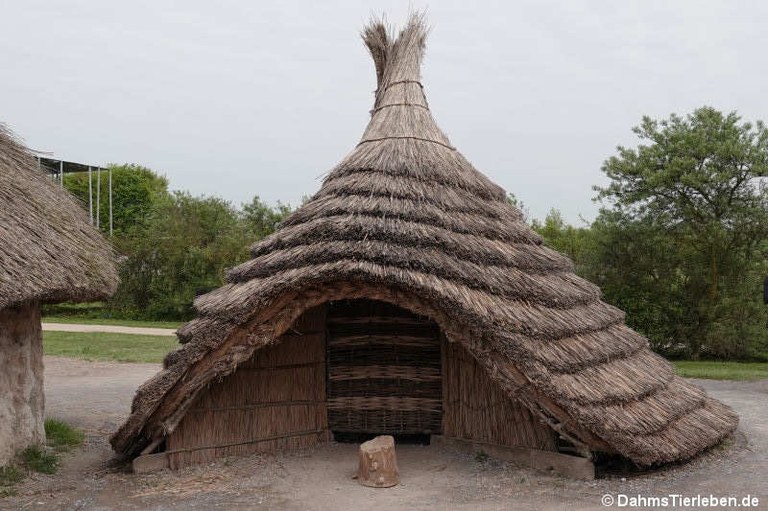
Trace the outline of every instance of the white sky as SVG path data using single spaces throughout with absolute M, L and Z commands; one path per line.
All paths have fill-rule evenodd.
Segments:
M 635 143 L 630 129 L 645 114 L 658 117 L 710 105 L 725 111 L 737 110 L 747 120 L 768 119 L 768 3 L 760 1 L 464 1 L 365 2 L 348 0 L 288 2 L 244 1 L 43 1 L 5 0 L 0 11 L 0 122 L 5 122 L 34 149 L 52 151 L 58 157 L 92 164 L 137 162 L 168 176 L 173 189 L 186 189 L 196 194 L 219 195 L 238 205 L 258 193 L 264 200 L 296 203 L 319 188 L 321 177 L 358 142 L 367 121 L 375 86 L 374 68 L 357 34 L 372 13 L 386 12 L 390 21 L 401 25 L 411 7 L 427 10 L 431 27 L 423 78 L 433 114 L 452 141 L 476 167 L 523 200 L 534 217 L 542 218 L 551 207 L 558 207 L 571 223 L 596 216 L 591 186 L 604 182 L 599 166 L 619 145 Z

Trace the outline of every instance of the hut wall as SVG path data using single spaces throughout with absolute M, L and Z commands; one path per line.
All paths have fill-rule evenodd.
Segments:
M 440 434 L 442 415 L 441 352 L 440 329 L 434 321 L 391 304 L 374 300 L 345 300 L 330 303 L 328 309 L 328 408 L 330 429 L 335 433 L 400 434 Z
M 167 437 L 166 449 L 172 469 L 220 457 L 301 448 L 329 439 L 326 405 L 325 332 L 325 307 L 316 307 L 303 314 L 276 344 L 257 351 L 250 361 L 238 367 L 236 371 L 219 382 L 215 382 L 201 394 L 174 432 Z
M 462 345 L 443 339 L 443 346 L 443 436 L 466 439 L 508 446 L 518 446 L 551 451 L 557 450 L 555 431 L 535 418 L 528 409 L 504 393 L 496 383 L 491 380 L 486 371 Z
M 0 467 L 6 464 L 16 452 L 31 444 L 43 443 L 45 439 L 43 420 L 44 409 L 42 336 L 40 318 L 40 310 L 38 304 L 27 304 L 17 307 L 0 310 Z

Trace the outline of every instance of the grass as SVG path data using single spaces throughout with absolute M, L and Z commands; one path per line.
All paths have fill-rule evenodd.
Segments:
M 129 334 L 63 332 L 43 331 L 43 344 L 45 355 L 61 356 L 88 360 L 130 362 L 155 363 L 161 362 L 166 354 L 179 346 L 176 337 L 170 336 L 149 336 Z
M 746 362 L 702 361 L 674 361 L 678 374 L 684 377 L 695 378 L 725 380 L 748 381 L 763 379 L 768 379 L 768 362 Z
M 11 486 L 6 487 L 1 485 L 0 486 L 0 498 L 9 497 L 17 495 L 17 491 L 16 491 L 15 487 Z
M 10 486 L 19 482 L 22 480 L 24 476 L 22 472 L 18 467 L 13 465 L 11 465 L 4 467 L 0 468 L 0 486 Z
M 171 336 L 150 336 L 129 334 L 59 332 L 45 331 L 43 337 L 45 354 L 90 360 L 153 363 L 160 363 L 167 353 L 179 347 L 176 338 Z M 678 374 L 685 377 L 696 378 L 745 381 L 764 379 L 768 379 L 768 362 L 680 361 L 674 361 Z
M 53 323 L 76 324 L 101 325 L 108 325 L 134 327 L 166 328 L 177 329 L 184 323 L 171 321 L 151 321 L 131 320 L 107 318 L 97 318 L 70 316 L 51 315 L 42 317 L 42 322 Z
M 12 496 L 16 495 L 15 485 L 25 477 L 23 473 L 16 465 L 9 465 L 5 467 L 0 467 L 0 498 Z
M 50 322 L 76 324 L 94 324 L 143 327 L 178 328 L 184 321 L 152 321 L 112 318 L 113 312 L 102 302 L 91 302 L 89 303 L 73 303 L 47 304 L 43 306 L 43 321 Z
M 62 421 L 55 419 L 46 419 L 44 424 L 46 436 L 46 445 L 31 445 L 16 455 L 15 461 L 4 467 L 0 467 L 0 498 L 17 495 L 15 485 L 23 480 L 29 472 L 36 472 L 46 474 L 53 474 L 57 472 L 61 462 L 61 454 L 83 443 L 84 433 Z
M 51 418 L 45 420 L 44 424 L 45 428 L 47 443 L 58 450 L 64 451 L 82 444 L 84 440 L 84 433 L 81 431 L 60 420 Z
M 57 471 L 60 461 L 59 457 L 54 453 L 47 452 L 44 446 L 32 445 L 22 451 L 21 455 L 21 459 L 28 468 L 33 471 L 46 474 L 53 474 Z

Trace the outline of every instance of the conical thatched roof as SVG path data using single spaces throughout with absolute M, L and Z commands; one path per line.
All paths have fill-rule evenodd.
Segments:
M 381 23 L 372 23 L 362 34 L 376 64 L 378 85 L 372 117 L 360 143 L 327 177 L 318 193 L 288 219 L 277 232 L 252 246 L 253 259 L 229 272 L 227 285 L 195 301 L 199 317 L 178 331 L 184 346 L 167 357 L 164 370 L 138 390 L 130 418 L 111 440 L 116 450 L 134 456 L 148 443 L 173 430 L 197 395 L 211 380 L 231 372 L 258 349 L 274 341 L 304 309 L 329 300 L 362 297 L 390 301 L 437 320 L 451 341 L 462 342 L 501 387 L 523 402 L 544 421 L 585 449 L 621 453 L 642 466 L 688 458 L 725 437 L 737 426 L 737 416 L 726 406 L 706 396 L 703 391 L 676 376 L 672 365 L 650 351 L 647 340 L 624 325 L 624 313 L 601 301 L 598 287 L 574 275 L 571 260 L 543 245 L 541 238 L 524 223 L 519 212 L 505 200 L 504 191 L 475 169 L 453 146 L 432 118 L 419 77 L 426 31 L 421 17 L 414 17 L 396 39 Z
M 111 295 L 117 287 L 118 279 L 111 247 L 89 222 L 84 210 L 71 195 L 64 191 L 39 170 L 35 159 L 26 148 L 0 123 L 0 309 L 27 301 L 51 302 L 97 300 Z

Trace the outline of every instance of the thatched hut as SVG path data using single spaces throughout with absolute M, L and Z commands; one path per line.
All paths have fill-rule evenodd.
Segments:
M 43 426 L 44 399 L 43 390 L 43 356 L 40 305 L 46 302 L 96 300 L 114 293 L 118 280 L 110 246 L 89 222 L 84 209 L 70 195 L 55 184 L 39 170 L 35 158 L 0 123 L 0 466 L 4 465 L 16 451 L 33 443 L 41 443 L 45 438 Z
M 253 259 L 229 271 L 226 285 L 195 300 L 198 317 L 178 330 L 183 347 L 167 356 L 163 370 L 138 390 L 129 419 L 110 440 L 117 451 L 131 457 L 153 455 L 174 468 L 220 456 L 305 446 L 348 434 L 422 434 L 515 452 L 528 461 L 563 456 L 589 458 L 595 453 L 618 454 L 644 466 L 686 459 L 719 442 L 738 425 L 734 412 L 675 374 L 673 366 L 650 350 L 646 339 L 624 325 L 624 313 L 602 301 L 599 288 L 573 274 L 572 261 L 542 244 L 542 239 L 525 224 L 519 211 L 508 203 L 505 192 L 477 170 L 461 155 L 433 120 L 419 77 L 427 30 L 417 15 L 396 38 L 378 21 L 365 28 L 363 37 L 375 63 L 378 85 L 370 121 L 360 143 L 328 174 L 320 190 L 272 235 L 252 245 Z

